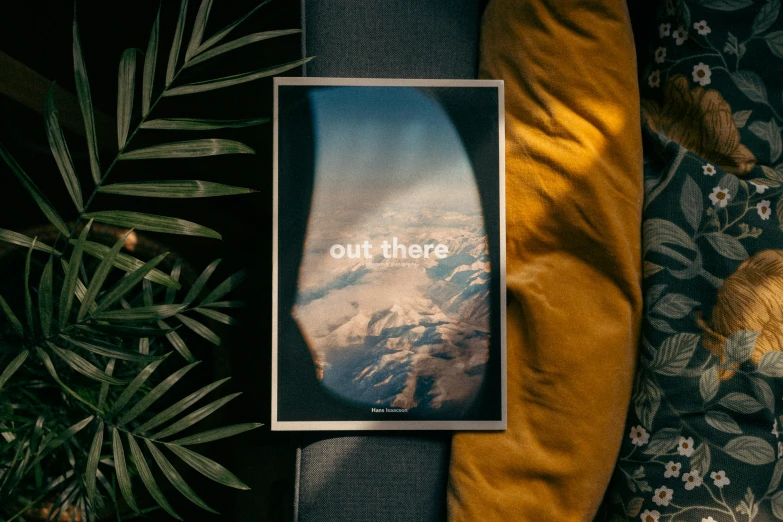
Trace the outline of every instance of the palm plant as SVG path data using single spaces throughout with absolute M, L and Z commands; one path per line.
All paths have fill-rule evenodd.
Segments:
M 159 198 L 199 198 L 249 193 L 250 189 L 201 180 L 164 180 L 123 183 L 109 183 L 114 167 L 138 160 L 187 158 L 255 152 L 242 142 L 216 138 L 194 139 L 137 147 L 134 139 L 150 130 L 195 132 L 256 126 L 269 119 L 224 120 L 156 117 L 156 107 L 170 98 L 221 89 L 284 72 L 305 63 L 307 59 L 229 76 L 187 83 L 179 79 L 183 71 L 255 42 L 298 32 L 294 30 L 260 32 L 226 42 L 228 35 L 266 2 L 206 39 L 204 35 L 213 0 L 201 0 L 186 47 L 184 43 L 188 0 L 182 0 L 162 83 L 155 86 L 160 36 L 160 8 L 152 27 L 141 70 L 141 93 L 135 93 L 138 50 L 126 49 L 119 62 L 117 106 L 117 152 L 108 164 L 100 158 L 89 82 L 75 15 L 73 25 L 73 55 L 77 93 L 83 117 L 93 187 L 86 199 L 58 118 L 52 88 L 46 97 L 44 116 L 51 151 L 76 211 L 67 223 L 1 142 L 0 156 L 57 232 L 53 242 L 0 228 L 0 239 L 27 249 L 24 266 L 17 279 L 25 284 L 17 303 L 0 297 L 0 520 L 20 520 L 43 505 L 48 519 L 95 520 L 109 513 L 141 512 L 138 496 L 139 480 L 157 506 L 179 519 L 165 495 L 174 489 L 201 508 L 213 511 L 193 490 L 171 459 L 231 488 L 248 489 L 246 485 L 224 467 L 190 448 L 195 445 L 222 439 L 257 428 L 257 422 L 184 433 L 239 395 L 234 393 L 198 407 L 198 403 L 228 379 L 220 380 L 170 399 L 168 394 L 199 362 L 188 345 L 182 327 L 218 346 L 222 340 L 202 319 L 233 325 L 235 319 L 226 312 L 242 304 L 224 298 L 244 281 L 242 271 L 211 288 L 210 279 L 220 260 L 210 263 L 187 290 L 180 282 L 181 260 L 166 272 L 159 269 L 166 253 L 145 260 L 121 251 L 127 239 L 137 231 L 221 238 L 217 231 L 180 218 L 123 210 L 92 210 L 98 194 Z M 128 229 L 110 246 L 95 240 L 90 231 L 99 223 Z M 159 485 L 162 476 L 172 488 Z M 160 366 L 171 371 L 161 377 Z

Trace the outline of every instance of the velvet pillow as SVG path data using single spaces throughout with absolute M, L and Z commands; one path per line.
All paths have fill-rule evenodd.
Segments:
M 634 46 L 625 4 L 614 0 L 567 2 L 540 0 L 491 0 L 482 27 L 481 75 L 505 80 L 506 108 L 506 156 L 508 325 L 508 430 L 500 433 L 457 433 L 454 438 L 448 496 L 449 516 L 452 521 L 591 521 L 608 484 L 621 440 L 635 366 L 641 310 L 640 216 L 642 196 L 642 167 L 638 88 Z
M 783 66 L 783 20 L 779 20 L 780 0 L 758 3 L 742 0 L 687 1 L 661 3 L 647 65 L 641 69 L 645 164 L 645 204 L 643 220 L 643 244 L 645 307 L 641 359 L 621 453 L 608 500 L 610 520 L 733 522 L 783 520 L 783 492 L 781 488 L 783 445 L 779 440 L 783 368 L 783 201 L 781 70 Z

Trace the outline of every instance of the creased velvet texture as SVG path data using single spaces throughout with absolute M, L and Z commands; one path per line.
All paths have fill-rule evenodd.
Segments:
M 506 157 L 508 324 L 508 431 L 495 433 L 457 433 L 454 438 L 448 499 L 450 521 L 591 521 L 601 501 L 617 457 L 635 368 L 641 311 L 640 228 L 642 193 L 642 158 L 638 89 L 633 40 L 624 1 L 563 2 L 539 0 L 492 0 L 486 10 L 482 30 L 481 76 L 505 80 L 506 108 Z

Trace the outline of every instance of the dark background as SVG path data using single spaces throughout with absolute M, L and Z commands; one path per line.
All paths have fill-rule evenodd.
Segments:
M 292 433 L 270 433 L 271 282 L 272 170 L 272 123 L 246 129 L 177 134 L 147 131 L 132 143 L 134 147 L 165 141 L 217 137 L 242 141 L 256 150 L 256 154 L 185 160 L 131 161 L 112 172 L 111 182 L 150 179 L 201 179 L 254 188 L 260 192 L 244 196 L 190 200 L 173 200 L 98 196 L 94 209 L 123 208 L 184 218 L 212 228 L 223 234 L 223 241 L 157 234 L 153 238 L 185 258 L 198 273 L 217 256 L 224 260 L 212 280 L 216 283 L 244 266 L 251 277 L 238 294 L 251 305 L 240 312 L 241 326 L 215 329 L 227 342 L 206 355 L 211 364 L 201 364 L 205 379 L 230 373 L 234 378 L 222 387 L 222 394 L 239 391 L 244 394 L 224 408 L 222 423 L 263 422 L 265 427 L 210 446 L 204 453 L 226 466 L 253 489 L 242 493 L 194 475 L 187 478 L 195 491 L 222 515 L 216 516 L 197 508 L 175 491 L 166 495 L 176 511 L 187 520 L 279 521 L 291 519 L 294 482 L 295 446 Z M 133 47 L 146 51 L 149 34 L 159 4 L 157 0 L 126 2 L 79 0 L 77 6 L 82 45 L 95 108 L 113 120 L 116 116 L 117 67 L 124 48 Z M 75 94 L 72 51 L 73 1 L 41 0 L 26 2 L 4 2 L 0 16 L 0 57 L 10 57 L 42 76 L 45 88 L 51 81 Z M 76 215 L 50 151 L 41 114 L 44 101 L 39 82 L 0 64 L 0 140 L 68 221 Z M 272 115 L 272 79 L 264 79 L 221 90 L 166 99 L 155 109 L 159 117 L 252 118 Z M 194 67 L 191 78 L 198 80 L 245 72 L 300 58 L 300 35 L 294 35 L 253 44 L 218 59 L 218 64 Z M 3 162 L 0 166 L 0 227 L 20 231 L 45 223 L 45 218 Z M 293 0 L 273 0 L 240 26 L 224 41 L 263 30 L 299 28 L 299 3 Z M 161 89 L 180 1 L 162 0 L 158 68 L 153 99 Z M 215 0 L 205 34 L 205 39 L 258 4 L 256 0 Z M 86 199 L 93 186 L 83 135 L 66 130 L 66 137 Z M 114 122 L 100 131 L 102 165 L 105 170 L 117 150 Z M 181 57 L 200 2 L 190 0 Z M 20 85 L 28 98 L 26 105 L 5 95 L 10 84 Z M 136 104 L 138 109 L 143 58 L 138 54 Z M 56 97 L 64 127 L 67 119 L 67 99 Z M 149 515 L 147 520 L 173 520 L 160 510 Z M 138 482 L 133 489 L 140 496 L 145 488 Z M 298 76 L 298 69 L 286 74 Z

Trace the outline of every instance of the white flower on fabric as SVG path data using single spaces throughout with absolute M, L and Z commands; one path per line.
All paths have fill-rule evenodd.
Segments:
M 671 24 L 669 23 L 662 23 L 659 27 L 659 34 L 660 38 L 663 38 L 670 35 L 671 33 Z
M 653 495 L 652 501 L 659 506 L 668 506 L 673 497 L 673 490 L 666 487 L 666 486 L 662 486 L 655 490 Z
M 701 21 L 693 24 L 694 29 L 696 29 L 699 35 L 706 35 L 710 33 L 711 29 L 708 25 L 705 19 Z
M 730 481 L 726 475 L 725 471 L 722 470 L 720 471 L 710 473 L 710 477 L 714 480 L 714 484 L 719 488 L 721 488 L 726 485 L 730 484 Z
M 701 62 L 699 64 L 694 66 L 692 73 L 693 81 L 698 84 L 702 86 L 707 85 L 711 83 L 711 70 L 709 66 Z
M 717 522 L 713 517 L 709 516 L 706 518 L 702 518 L 702 521 L 700 522 Z
M 712 176 L 716 173 L 716 169 L 713 165 L 708 163 L 702 167 L 703 171 L 703 174 L 708 176 Z
M 692 470 L 689 472 L 684 474 L 682 479 L 685 484 L 684 486 L 686 490 L 691 490 L 702 485 L 703 481 L 698 470 Z
M 650 87 L 656 88 L 660 86 L 660 71 L 658 70 L 654 70 L 648 77 L 648 83 Z
M 641 446 L 645 444 L 649 441 L 650 435 L 642 426 L 637 426 L 632 428 L 629 435 L 631 439 L 633 444 L 637 446 Z
M 656 510 L 646 510 L 640 514 L 640 519 L 644 522 L 658 522 L 660 517 L 660 513 Z
M 759 215 L 762 220 L 768 220 L 771 214 L 771 202 L 768 200 L 762 200 L 756 205 L 757 211 Z
M 654 58 L 656 63 L 660 63 L 658 64 L 664 63 L 666 56 L 667 52 L 665 47 L 659 47 L 655 52 Z
M 761 194 L 765 192 L 768 187 L 768 186 L 761 184 L 756 183 L 751 181 L 750 184 L 754 186 L 756 193 Z
M 669 461 L 665 466 L 664 478 L 668 478 L 675 477 L 675 478 L 679 477 L 682 464 L 673 462 L 674 461 Z
M 713 205 L 719 208 L 723 208 L 727 206 L 728 202 L 731 197 L 728 193 L 728 189 L 721 188 L 720 186 L 716 186 L 713 190 L 709 197 Z
M 779 460 L 782 456 L 783 458 L 783 442 L 778 442 L 778 458 Z
M 772 434 L 776 436 L 777 439 L 779 437 L 779 433 L 778 428 L 777 419 L 774 419 L 773 422 L 773 427 L 771 431 Z
M 681 436 L 678 445 L 678 451 L 680 455 L 684 456 L 689 457 L 693 454 L 694 450 L 694 442 L 692 437 L 685 438 Z
M 682 45 L 688 38 L 688 34 L 686 29 L 682 26 L 681 26 L 671 34 L 675 40 L 676 45 Z

